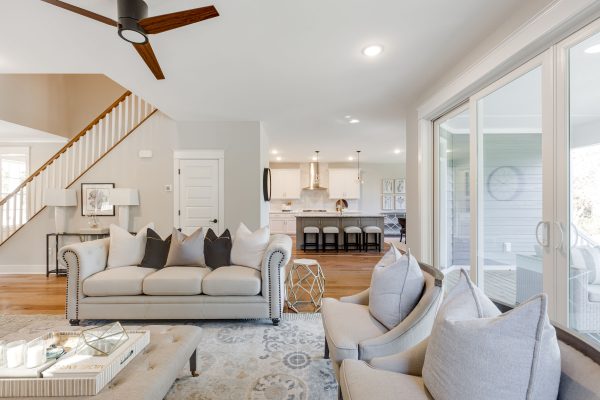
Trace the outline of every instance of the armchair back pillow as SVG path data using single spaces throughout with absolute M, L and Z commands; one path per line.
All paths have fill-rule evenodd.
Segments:
M 412 311 L 419 301 L 422 295 L 425 282 L 423 274 L 417 260 L 409 254 L 403 256 L 393 245 L 390 250 L 385 254 L 375 267 L 372 273 L 371 285 L 369 293 L 369 310 L 372 316 L 389 329 L 393 329 Z
M 132 235 L 126 230 L 115 224 L 111 224 L 109 229 L 110 233 L 110 241 L 108 258 L 107 263 L 107 268 L 115 268 L 129 266 L 139 266 L 144 256 L 145 251 L 148 228 L 154 229 L 154 224 L 150 223 L 138 231 L 136 235 Z
M 490 400 L 544 400 L 557 398 L 561 371 L 560 353 L 555 331 L 547 316 L 547 299 L 545 294 L 538 295 L 503 315 L 480 289 L 474 286 L 463 269 L 458 283 L 449 294 L 440 308 L 427 347 L 423 369 L 424 384 L 435 400 L 475 399 Z
M 265 251 L 269 243 L 270 235 L 270 231 L 268 227 L 261 228 L 253 232 L 248 229 L 245 224 L 241 223 L 238 227 L 233 241 L 231 253 L 231 263 L 235 265 L 248 267 L 260 270 Z
M 204 233 L 203 228 L 199 228 L 190 235 L 187 235 L 174 228 L 171 237 L 171 242 L 165 267 L 174 266 L 205 266 L 204 247 Z

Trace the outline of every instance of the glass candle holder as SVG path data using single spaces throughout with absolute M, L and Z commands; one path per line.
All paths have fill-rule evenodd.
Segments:
M 24 350 L 26 342 L 27 341 L 22 340 L 10 342 L 6 346 L 6 361 L 7 359 L 6 366 L 8 368 L 15 368 L 23 365 L 24 359 Z
M 45 363 L 47 359 L 46 354 L 46 342 L 43 338 L 38 338 L 33 340 L 26 344 L 25 349 L 25 366 L 28 368 L 34 368 L 41 365 Z

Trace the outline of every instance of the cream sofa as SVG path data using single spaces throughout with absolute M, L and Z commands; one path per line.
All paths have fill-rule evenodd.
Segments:
M 234 266 L 221 267 L 213 270 L 203 267 L 169 267 L 158 270 L 134 266 L 106 269 L 109 247 L 109 238 L 64 246 L 58 255 L 68 268 L 66 303 L 66 315 L 72 325 L 77 325 L 83 319 L 175 320 L 180 319 L 255 319 L 270 318 L 276 326 L 282 315 L 284 292 L 284 269 L 291 256 L 292 242 L 290 237 L 285 235 L 272 235 L 263 259 L 261 271 L 246 267 Z
M 427 339 L 408 351 L 391 356 L 372 359 L 368 365 L 365 361 L 351 360 L 345 360 L 342 365 L 340 375 L 340 388 L 343 399 L 350 400 L 369 400 L 373 399 L 384 400 L 431 400 L 432 396 L 428 392 L 421 377 L 427 345 Z M 564 328 L 555 325 L 559 342 L 562 370 L 559 391 L 558 400 L 600 400 L 600 380 L 596 378 L 600 375 L 600 352 L 585 337 L 567 332 Z M 477 376 L 470 376 L 469 379 L 477 379 Z

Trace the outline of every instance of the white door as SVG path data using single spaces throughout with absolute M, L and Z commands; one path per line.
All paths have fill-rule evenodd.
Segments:
M 220 204 L 219 175 L 219 160 L 179 160 L 178 178 L 179 204 L 176 205 L 179 222 L 178 226 L 184 233 L 189 234 L 200 227 L 211 228 L 217 232 L 221 231 L 220 227 L 222 223 L 219 219 L 220 212 L 219 208 Z

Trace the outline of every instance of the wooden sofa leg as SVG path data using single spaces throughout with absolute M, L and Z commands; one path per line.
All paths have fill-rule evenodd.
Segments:
M 69 322 L 71 326 L 79 326 L 80 324 L 80 320 L 78 319 L 70 319 Z
M 280 321 L 280 319 L 278 318 L 274 318 L 273 317 L 272 322 L 274 326 L 278 326 Z
M 324 359 L 328 359 L 330 358 L 328 344 L 327 340 L 325 338 L 324 353 Z

